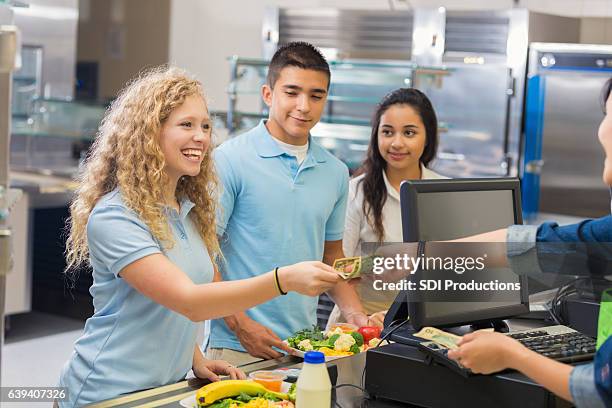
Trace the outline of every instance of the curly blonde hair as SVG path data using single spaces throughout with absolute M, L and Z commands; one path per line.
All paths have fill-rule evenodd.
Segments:
M 159 140 L 162 126 L 173 110 L 182 104 L 187 97 L 194 95 L 204 96 L 201 84 L 184 71 L 174 67 L 161 66 L 142 73 L 124 88 L 106 112 L 82 172 L 79 177 L 79 186 L 70 207 L 70 217 L 67 222 L 69 233 L 66 246 L 67 272 L 74 270 L 89 260 L 89 250 L 87 242 L 86 229 L 89 216 L 100 197 L 118 188 L 127 207 L 134 211 L 148 227 L 153 236 L 168 249 L 174 245 L 169 224 L 164 214 L 163 187 L 170 181 L 164 170 L 165 162 Z M 193 177 L 184 176 L 179 180 L 176 191 L 176 200 L 187 198 L 195 204 L 189 215 L 203 240 L 214 263 L 221 254 L 215 228 L 215 216 L 217 207 L 216 192 L 218 184 L 211 155 L 212 142 L 202 161 L 199 174 Z

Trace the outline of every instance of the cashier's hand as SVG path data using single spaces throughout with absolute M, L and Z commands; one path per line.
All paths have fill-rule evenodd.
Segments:
M 273 349 L 275 347 L 288 353 L 292 352 L 290 348 L 270 329 L 247 317 L 240 318 L 239 325 L 235 328 L 235 333 L 241 344 L 251 356 L 268 359 L 282 358 L 283 354 Z
M 475 373 L 488 374 L 498 372 L 508 368 L 512 368 L 511 363 L 515 360 L 517 355 L 527 350 L 526 348 L 517 341 L 503 334 L 481 330 L 463 336 L 459 343 L 459 349 L 448 351 L 448 357 L 458 362 Z
M 195 376 L 202 379 L 207 379 L 214 382 L 219 381 L 220 379 L 219 375 L 227 375 L 232 379 L 245 379 L 247 378 L 243 371 L 223 360 L 213 360 L 203 359 L 197 364 L 199 365 L 193 367 L 193 371 Z

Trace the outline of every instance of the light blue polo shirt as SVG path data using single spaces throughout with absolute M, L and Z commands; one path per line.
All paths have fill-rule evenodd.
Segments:
M 342 240 L 348 189 L 348 169 L 343 163 L 311 139 L 306 159 L 298 166 L 296 158 L 287 154 L 274 140 L 262 121 L 257 127 L 224 143 L 215 150 L 214 157 L 219 177 L 222 183 L 221 212 L 217 219 L 217 229 L 221 239 L 221 247 L 226 261 L 220 268 L 225 280 L 250 278 L 272 270 L 276 267 L 288 265 L 303 261 L 322 260 L 325 241 Z M 317 298 L 291 293 L 247 310 L 249 317 L 273 330 L 283 340 L 297 330 L 312 327 L 316 322 Z M 222 319 L 212 321 L 209 347 L 244 351 L 238 340 Z
M 154 239 L 145 223 L 132 211 L 125 206 L 120 193 L 116 190 L 100 199 L 90 215 L 87 226 L 87 236 L 93 273 L 93 284 L 89 291 L 93 297 L 94 315 L 87 320 L 82 336 L 76 341 L 73 354 L 62 370 L 59 386 L 68 388 L 69 401 L 60 402 L 60 407 L 74 407 L 114 397 L 122 394 L 176 382 L 184 378 L 191 368 L 196 338 L 196 325 L 187 318 L 160 305 L 139 293 L 117 275 L 123 268 L 136 260 L 155 253 L 163 253 L 197 284 L 212 282 L 213 276 L 213 267 L 204 243 L 188 215 L 194 204 L 186 199 L 181 203 L 179 215 L 176 210 L 168 208 L 167 212 L 175 243 L 172 249 L 166 250 Z

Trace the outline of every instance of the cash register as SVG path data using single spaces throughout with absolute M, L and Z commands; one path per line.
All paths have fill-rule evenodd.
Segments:
M 433 345 L 427 351 L 423 340 L 412 335 L 424 326 L 434 326 L 460 335 L 472 330 L 489 327 L 500 332 L 508 332 L 505 319 L 529 313 L 528 278 L 506 268 L 495 272 L 497 276 L 505 276 L 505 280 L 520 283 L 521 290 L 512 297 L 504 296 L 502 300 L 490 301 L 483 299 L 455 302 L 414 299 L 414 293 L 407 290 L 400 292 L 386 315 L 384 335 L 393 342 L 367 351 L 366 357 L 365 388 L 371 398 L 391 400 L 426 407 L 455 407 L 459 406 L 482 407 L 547 407 L 562 406 L 566 403 L 518 372 L 507 371 L 492 375 L 474 375 L 445 356 L 446 351 Z M 520 185 L 517 178 L 497 179 L 422 180 L 402 182 L 400 193 L 401 212 L 404 242 L 433 241 L 445 241 L 508 227 L 513 224 L 522 224 Z M 591 360 L 595 350 L 595 340 L 568 327 L 557 325 L 507 333 L 529 347 L 559 361 L 575 362 Z M 416 280 L 426 275 L 416 273 Z

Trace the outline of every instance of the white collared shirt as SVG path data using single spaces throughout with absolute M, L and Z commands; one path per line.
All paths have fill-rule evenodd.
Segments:
M 359 182 L 366 176 L 364 174 L 350 180 L 347 210 L 343 240 L 343 249 L 345 256 L 358 256 L 361 251 L 361 243 L 366 242 L 378 242 L 377 234 L 372 226 L 367 220 L 363 210 L 363 203 L 364 199 L 363 188 L 363 183 Z M 387 199 L 382 209 L 382 213 L 384 232 L 383 242 L 403 242 L 400 203 L 400 198 L 399 193 L 392 187 L 383 169 L 383 176 L 387 192 Z M 421 165 L 422 179 L 446 179 L 447 177 L 441 175 Z

